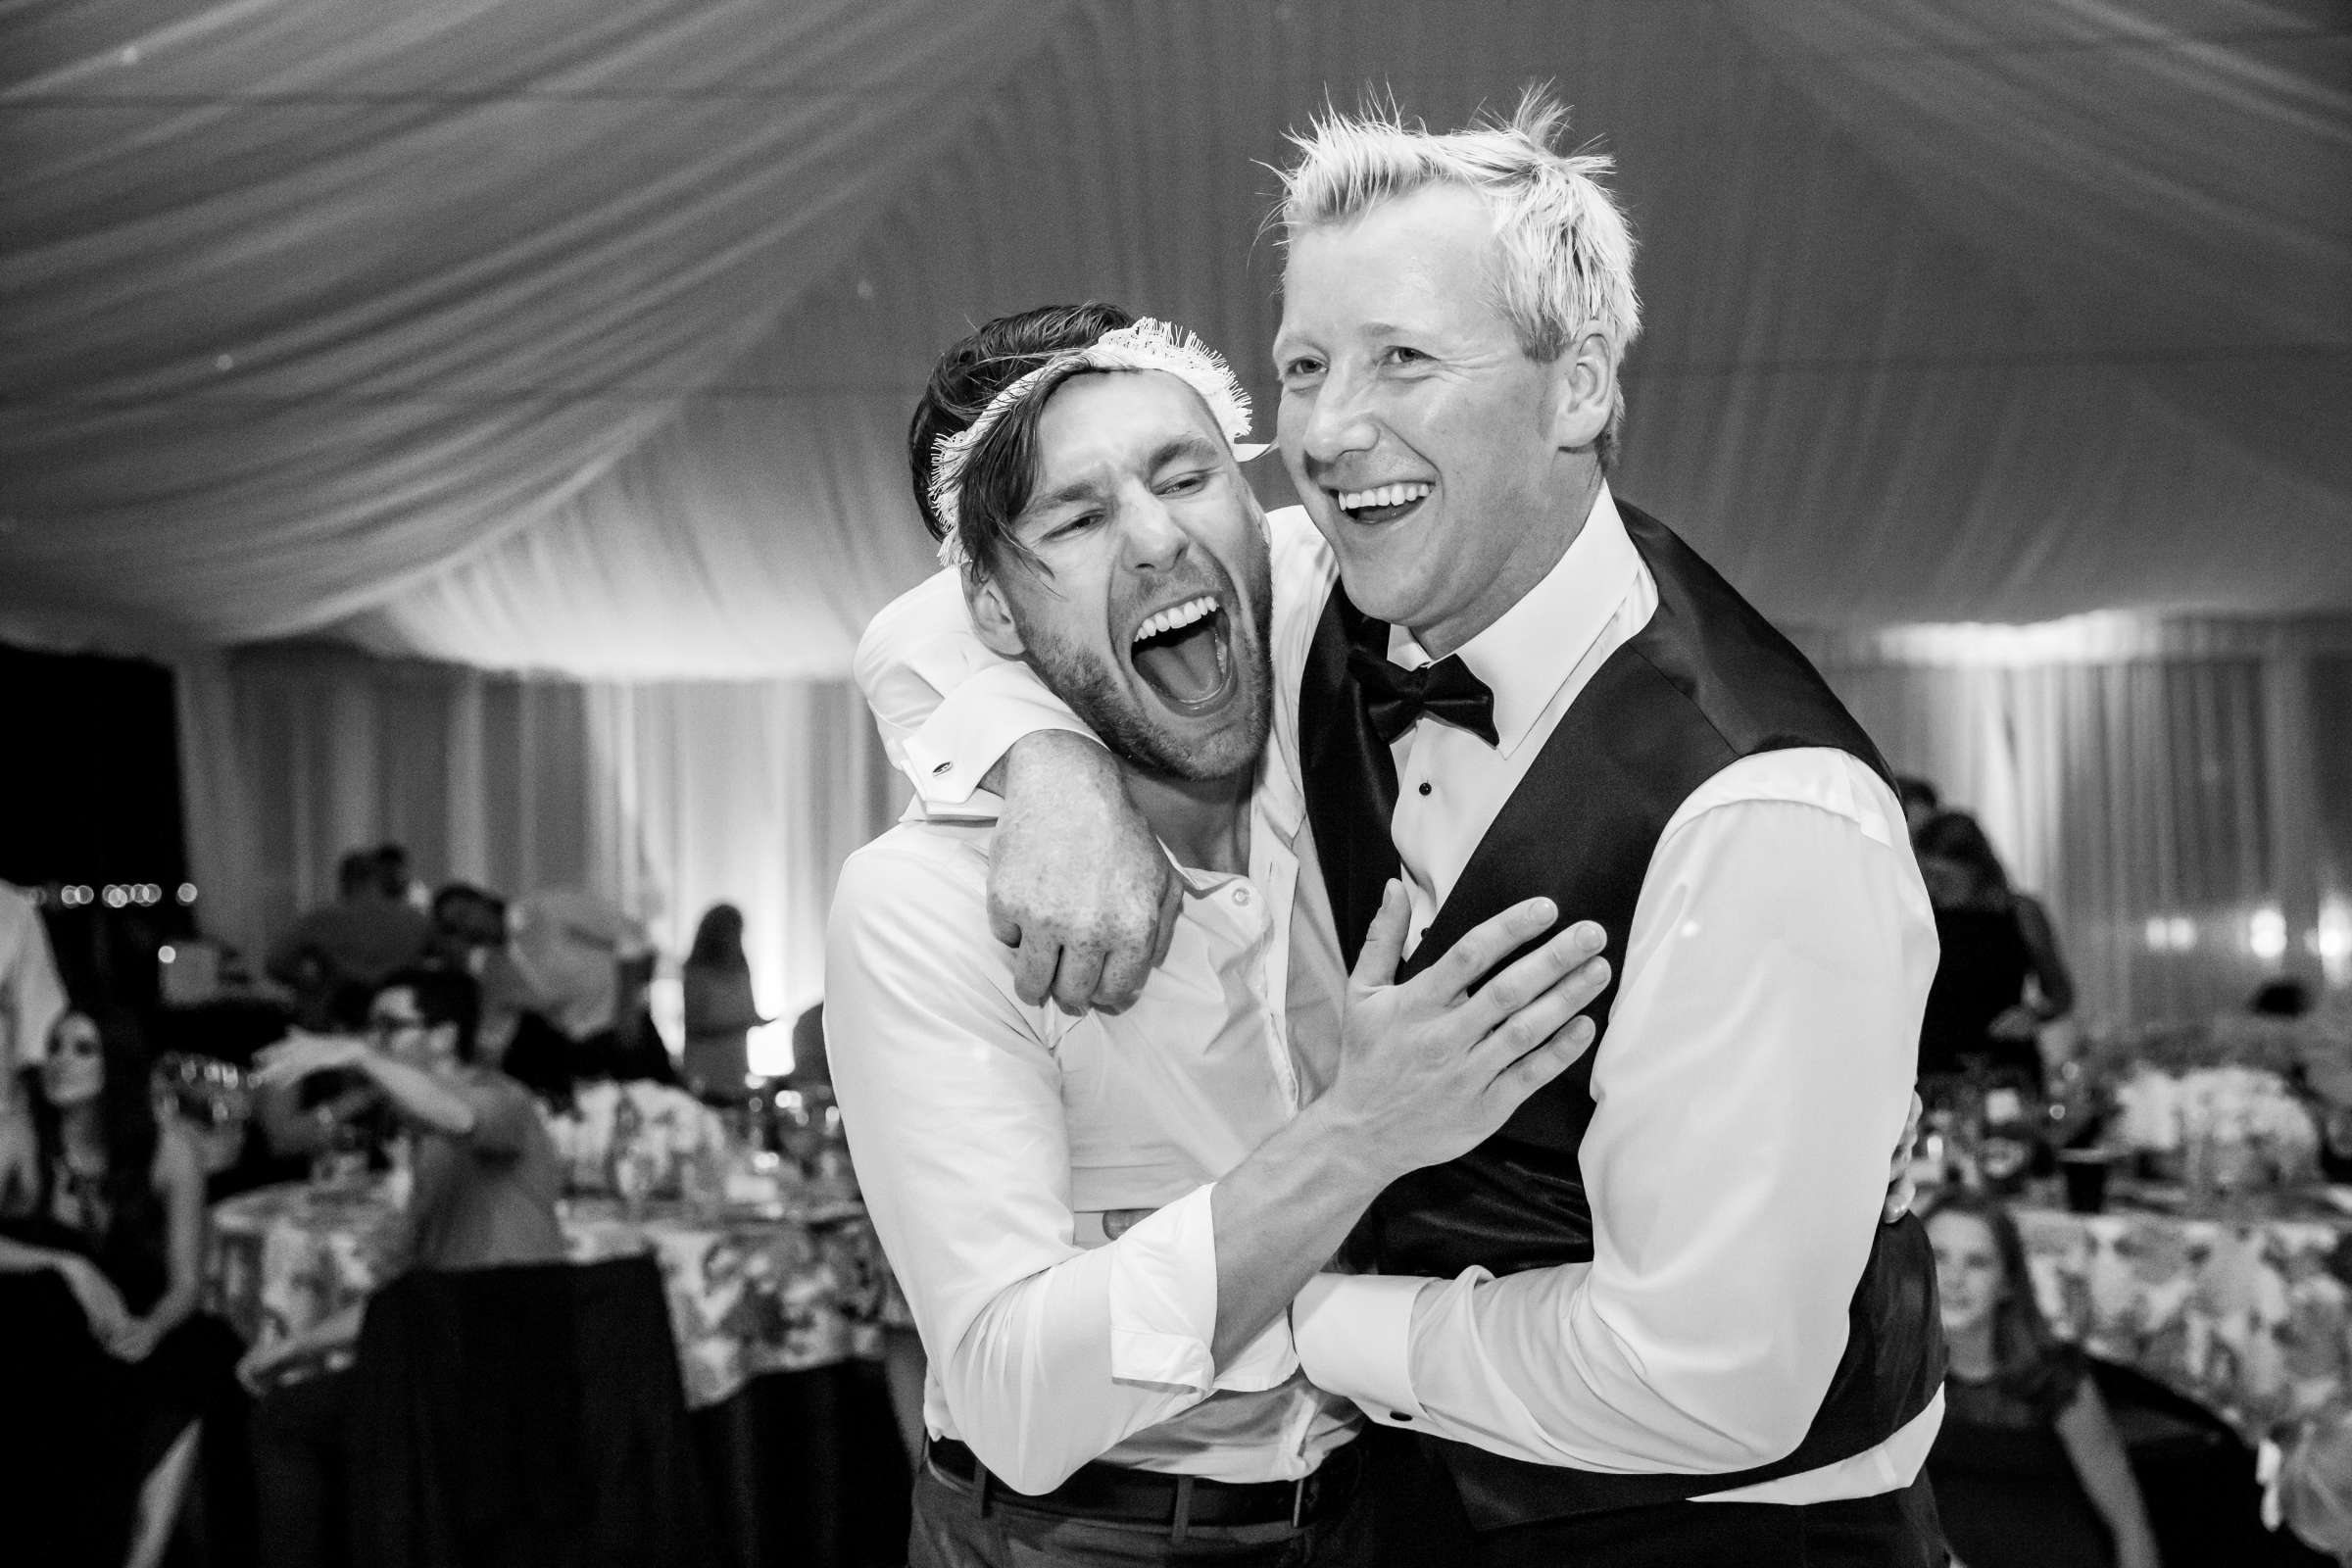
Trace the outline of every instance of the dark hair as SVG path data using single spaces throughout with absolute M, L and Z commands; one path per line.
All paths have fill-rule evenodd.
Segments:
M 447 1023 L 456 1025 L 456 1054 L 461 1062 L 474 1061 L 480 1009 L 480 988 L 472 976 L 457 970 L 411 968 L 394 973 L 374 988 L 376 997 L 393 990 L 409 990 L 427 1028 Z
M 2256 1015 L 2293 1019 L 2302 1017 L 2312 1010 L 2311 988 L 2301 980 L 2290 977 L 2278 977 L 2264 982 L 2250 1000 L 2249 1010 Z
M 119 1005 L 99 1000 L 72 1004 L 51 1027 L 52 1045 L 58 1028 L 74 1015 L 85 1017 L 97 1028 L 104 1074 L 99 1105 L 99 1122 L 106 1151 L 107 1170 L 101 1187 L 109 1233 L 121 1233 L 142 1220 L 142 1209 L 154 1203 L 153 1171 L 160 1132 L 152 1095 L 152 1058 L 135 1015 Z M 36 1065 L 23 1070 L 32 1089 L 26 1100 L 38 1146 L 46 1161 L 62 1147 L 61 1112 L 48 1099 Z
M 2006 906 L 2013 893 L 2006 872 L 1989 840 L 1976 819 L 1964 811 L 1948 810 L 1939 812 L 1921 827 L 1914 849 L 1918 857 L 1942 858 L 1963 866 L 1973 874 L 1977 887 L 1975 902 Z
M 724 902 L 712 905 L 701 917 L 685 963 L 701 967 L 747 970 L 749 966 L 744 947 L 744 920 L 740 908 Z
M 1992 1342 L 1995 1382 L 2004 1393 L 2043 1407 L 2055 1406 L 2071 1394 L 2079 1364 L 2053 1333 L 2036 1300 L 2021 1233 L 2007 1206 L 1990 1195 L 1949 1187 L 1930 1199 L 1919 1211 L 1923 1226 L 1946 1212 L 1976 1218 L 1987 1227 L 2002 1268 L 2004 1289 L 1994 1308 Z
M 1894 781 L 1899 802 L 1906 810 L 1915 806 L 1920 807 L 1931 812 L 1940 809 L 1940 795 L 1936 785 L 1926 779 L 1910 775 L 1898 775 Z
M 1091 345 L 1104 333 L 1131 324 L 1136 318 L 1118 306 L 1094 303 L 1044 307 L 994 318 L 947 349 L 938 362 L 910 421 L 907 440 L 910 474 L 918 510 L 934 540 L 944 537 L 945 527 L 929 497 L 938 441 L 971 426 L 998 393 L 1058 352 Z M 1006 553 L 1027 561 L 1029 554 L 1008 537 L 1008 525 L 1025 506 L 1036 475 L 1036 430 L 1047 397 L 1029 397 L 997 425 L 965 466 L 957 499 L 964 551 L 978 568 L 993 571 Z
M 462 882 L 452 882 L 438 889 L 431 900 L 431 915 L 437 925 L 447 920 L 449 909 L 461 904 L 474 904 L 491 911 L 504 926 L 507 914 L 506 900 L 485 889 Z
M 358 892 L 371 888 L 382 889 L 381 865 L 374 851 L 356 850 L 344 854 L 338 861 L 337 878 L 339 892 L 347 898 Z

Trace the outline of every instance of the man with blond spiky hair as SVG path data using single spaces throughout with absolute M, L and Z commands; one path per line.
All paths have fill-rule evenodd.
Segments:
M 1292 553 L 1274 592 L 1320 608 L 1295 708 L 1311 834 L 1345 954 L 1361 944 L 1392 876 L 1405 886 L 1407 976 L 1494 910 L 1537 893 L 1606 929 L 1614 981 L 1593 1007 L 1599 1044 L 1474 1151 L 1392 1183 L 1352 1234 L 1354 1273 L 1318 1275 L 1290 1312 L 1298 1357 L 1316 1386 L 1351 1397 L 1456 1498 L 1488 1564 L 1932 1565 L 1945 1556 L 1922 1466 L 1940 1423 L 1942 1364 L 1928 1246 L 1915 1219 L 1879 1224 L 1885 1154 L 1903 1127 L 1936 942 L 1889 774 L 1876 748 L 1802 657 L 1669 528 L 1611 494 L 1623 357 L 1640 330 L 1631 236 L 1595 156 L 1555 153 L 1566 113 L 1533 92 L 1512 116 L 1435 135 L 1388 111 L 1323 117 L 1299 137 L 1277 217 L 1286 242 L 1277 444 L 1323 550 Z M 948 660 L 896 616 L 860 650 L 860 678 L 928 806 L 945 810 L 991 769 L 1005 789 L 990 899 L 1028 993 L 1075 1005 L 1124 993 L 1149 963 L 1164 868 L 1133 849 L 1132 813 L 1099 749 L 1014 671 Z

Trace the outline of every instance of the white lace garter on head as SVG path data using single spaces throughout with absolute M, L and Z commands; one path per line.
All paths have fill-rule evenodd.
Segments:
M 1049 391 L 1079 370 L 1160 370 L 1173 374 L 1200 393 L 1240 461 L 1249 461 L 1267 449 L 1248 441 L 1251 420 L 1250 401 L 1225 360 L 1189 330 L 1175 324 L 1146 318 L 1102 334 L 1093 345 L 1058 353 L 1000 390 L 968 427 L 941 438 L 936 444 L 928 497 L 944 530 L 938 552 L 942 564 L 962 564 L 966 559 L 960 536 L 960 486 L 972 454 L 1012 410 L 1042 389 Z

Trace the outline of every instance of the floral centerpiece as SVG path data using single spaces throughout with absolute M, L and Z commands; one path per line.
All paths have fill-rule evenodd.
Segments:
M 649 1196 L 677 1196 L 681 1192 L 683 1172 L 689 1161 L 708 1155 L 722 1156 L 728 1149 L 725 1128 L 718 1114 L 676 1087 L 642 1081 L 623 1083 L 600 1082 L 579 1086 L 570 1111 L 548 1118 L 549 1130 L 574 1192 L 611 1192 L 616 1153 L 639 1165 Z
M 2139 1063 L 2117 1087 L 2113 1140 L 2125 1149 L 2162 1157 L 2168 1165 L 2175 1155 L 2191 1187 L 2236 1191 L 2306 1180 L 2318 1170 L 2319 1124 L 2278 1071 L 2241 1064 L 2196 1067 L 2175 1073 L 2152 1061 Z

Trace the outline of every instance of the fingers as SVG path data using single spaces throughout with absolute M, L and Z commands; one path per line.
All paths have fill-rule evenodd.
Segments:
M 1432 986 L 1438 988 L 1443 999 L 1449 1001 L 1468 991 L 1510 953 L 1538 937 L 1558 919 L 1557 907 L 1550 899 L 1527 900 L 1485 921 L 1463 936 L 1428 972 Z
M 1909 1211 L 1916 1197 L 1916 1186 L 1907 1168 L 1899 1171 L 1890 1185 L 1883 1208 L 1883 1221 L 1891 1225 Z
M 1491 979 L 1468 1004 L 1481 1027 L 1493 1030 L 1525 1004 L 1572 975 L 1581 977 L 1587 988 L 1571 1012 L 1591 1002 L 1607 983 L 1608 965 L 1593 960 L 1606 942 L 1601 926 L 1585 920 L 1560 932 Z
M 1604 959 L 1592 958 L 1554 981 L 1527 1004 L 1510 1010 L 1474 1048 L 1497 1054 L 1502 1061 L 1513 1060 L 1544 1044 L 1568 1027 L 1577 1014 L 1594 999 L 1606 984 L 1609 967 Z
M 1053 1001 L 1059 1009 L 1072 1016 L 1082 1016 L 1093 1004 L 1102 973 L 1104 955 L 1093 949 L 1064 947 L 1052 986 Z
M 1384 886 L 1381 901 L 1365 937 L 1350 978 L 1355 987 L 1368 990 L 1391 984 L 1401 956 L 1409 910 L 1400 881 L 1392 877 Z
M 1055 973 L 1061 957 L 1061 947 L 1041 929 L 1023 930 L 1012 959 L 1016 994 L 1023 1003 L 1030 1005 L 1042 1005 L 1053 991 Z
M 1172 944 L 1182 902 L 1182 884 L 1172 873 L 1165 879 L 1153 917 L 1153 926 L 1141 943 L 1117 945 L 1106 956 L 1093 1004 L 1100 1009 L 1116 1012 L 1132 1004 L 1147 985 L 1152 972 L 1163 962 Z
M 1592 1046 L 1597 1031 L 1590 1018 L 1578 1016 L 1534 1051 L 1525 1054 L 1495 1077 L 1493 1093 L 1513 1108 L 1572 1067 Z

